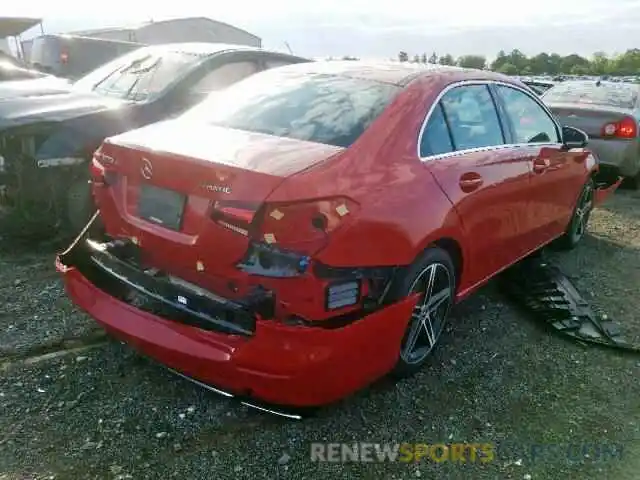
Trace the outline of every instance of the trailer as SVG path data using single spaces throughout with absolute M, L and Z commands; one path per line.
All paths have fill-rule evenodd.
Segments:
M 115 58 L 128 52 L 144 46 L 140 43 L 63 34 L 59 35 L 47 34 L 33 39 L 30 47 L 29 62 L 33 67 L 41 71 L 72 80 L 79 78 Z
M 14 17 L 0 17 L 0 52 L 6 60 L 8 56 L 16 58 L 23 66 L 26 61 L 25 55 L 20 40 L 20 36 L 25 32 L 39 25 L 42 33 L 42 18 Z M 13 49 L 11 45 L 13 42 Z

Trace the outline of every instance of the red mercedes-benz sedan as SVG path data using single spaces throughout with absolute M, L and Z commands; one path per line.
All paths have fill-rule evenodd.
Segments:
M 317 406 L 338 400 L 388 373 L 405 377 L 424 365 L 440 334 L 451 306 L 504 269 L 552 241 L 572 248 L 582 239 L 592 206 L 617 184 L 604 188 L 595 179 L 597 161 L 585 147 L 588 138 L 579 130 L 560 127 L 535 93 L 519 82 L 495 73 L 446 67 L 352 62 L 327 62 L 288 66 L 251 76 L 178 118 L 108 138 L 95 154 L 92 166 L 93 190 L 107 237 L 92 237 L 89 226 L 57 261 L 70 297 L 115 336 L 182 375 L 227 396 L 238 396 L 253 406 L 255 399 L 281 406 Z

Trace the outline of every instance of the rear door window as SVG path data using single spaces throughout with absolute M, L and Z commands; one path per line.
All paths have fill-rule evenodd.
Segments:
M 505 143 L 504 137 L 496 108 L 487 85 L 468 85 L 454 88 L 445 94 L 441 101 L 442 107 L 450 128 L 454 149 L 462 150 L 500 145 Z
M 500 85 L 496 85 L 496 91 L 503 103 L 510 120 L 515 138 L 513 142 L 518 144 L 531 143 L 559 143 L 559 135 L 555 123 L 546 111 L 532 98 L 528 95 L 516 89 Z
M 421 138 L 420 151 L 420 157 L 424 157 L 438 155 L 451 152 L 454 150 L 449 130 L 443 112 L 440 102 L 432 112 Z

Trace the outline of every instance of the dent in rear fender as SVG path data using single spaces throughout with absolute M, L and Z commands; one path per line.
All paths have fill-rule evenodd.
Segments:
M 407 265 L 413 262 L 416 256 L 431 243 L 441 238 L 452 238 L 459 243 L 463 236 L 459 219 L 450 201 L 429 174 L 414 178 L 397 189 L 379 189 L 359 200 L 361 206 L 356 219 L 343 229 L 339 229 L 332 234 L 328 246 L 317 255 L 317 259 L 329 266 L 368 266 Z

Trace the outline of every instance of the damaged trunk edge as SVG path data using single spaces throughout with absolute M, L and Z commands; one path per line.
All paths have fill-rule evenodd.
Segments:
M 41 158 L 42 148 L 49 138 L 53 127 L 45 123 L 9 129 L 0 133 L 0 229 L 7 237 L 36 237 L 44 235 L 50 236 L 52 231 L 58 231 L 69 226 L 69 205 L 75 199 L 80 203 L 84 197 L 78 188 L 87 187 L 88 175 L 88 159 L 83 156 L 63 156 L 57 155 L 53 158 Z
M 162 271 L 141 265 L 139 247 L 130 239 L 114 239 L 107 236 L 96 226 L 101 212 L 97 211 L 87 225 L 66 250 L 58 255 L 57 268 L 62 271 L 74 267 L 96 287 L 113 297 L 136 308 L 169 320 L 175 321 L 206 330 L 249 336 L 254 334 L 257 320 L 271 321 L 275 319 L 276 296 L 274 292 L 259 285 L 243 298 L 230 300 Z M 313 272 L 316 276 L 330 282 L 369 281 L 369 293 L 361 299 L 361 308 L 320 321 L 309 320 L 299 317 L 283 319 L 285 325 L 334 329 L 346 326 L 395 302 L 388 295 L 393 281 L 403 276 L 407 266 L 377 267 L 332 267 L 315 262 Z

